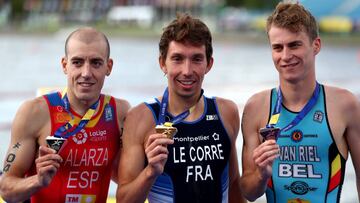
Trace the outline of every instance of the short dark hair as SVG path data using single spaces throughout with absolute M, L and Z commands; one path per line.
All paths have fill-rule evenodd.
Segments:
M 200 20 L 192 17 L 188 14 L 178 13 L 176 19 L 171 22 L 168 26 L 163 29 L 163 33 L 160 40 L 159 45 L 160 56 L 165 60 L 166 59 L 169 46 L 170 42 L 173 41 L 184 43 L 189 43 L 198 46 L 205 45 L 207 62 L 209 63 L 213 53 L 212 42 L 212 37 L 208 27 Z
M 89 27 L 83 27 L 85 28 L 80 28 L 72 32 L 67 38 L 65 44 L 65 56 L 67 56 L 68 52 L 68 44 L 71 38 L 72 38 L 75 36 L 82 41 L 89 43 L 97 39 L 101 39 L 105 41 L 106 45 L 107 53 L 107 58 L 111 57 L 110 56 L 110 45 L 108 39 L 105 34 L 93 28 Z
M 302 31 L 306 32 L 309 37 L 312 41 L 316 39 L 319 36 L 318 25 L 313 15 L 301 5 L 298 3 L 288 3 L 280 2 L 276 7 L 272 14 L 268 17 L 266 27 L 267 34 L 273 25 L 278 27 L 287 29 L 295 33 Z

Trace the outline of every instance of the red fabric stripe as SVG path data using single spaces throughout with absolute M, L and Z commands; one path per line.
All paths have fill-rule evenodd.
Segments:
M 341 175 L 341 170 L 340 170 L 331 178 L 330 182 L 328 192 L 329 193 L 334 189 L 340 184 L 341 177 L 342 173 Z
M 273 186 L 272 179 L 270 178 L 267 184 L 267 188 L 268 187 L 271 189 L 273 189 Z

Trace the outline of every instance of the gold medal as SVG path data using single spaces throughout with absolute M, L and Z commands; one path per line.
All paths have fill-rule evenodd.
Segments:
M 167 136 L 167 138 L 172 139 L 173 139 L 173 138 L 177 132 L 178 131 L 177 128 L 172 126 L 172 123 L 167 122 L 162 125 L 158 125 L 155 127 L 156 133 L 158 133 L 163 134 Z

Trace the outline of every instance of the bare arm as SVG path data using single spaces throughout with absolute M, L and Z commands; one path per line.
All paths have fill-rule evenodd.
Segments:
M 4 163 L 4 173 L 1 177 L 0 182 L 0 189 L 1 195 L 6 202 L 15 202 L 24 201 L 41 188 L 47 186 L 51 181 L 57 170 L 60 166 L 62 160 L 60 156 L 56 154 L 55 150 L 42 146 L 41 146 L 37 152 L 37 140 L 46 122 L 49 117 L 45 101 L 41 98 L 37 98 L 37 99 L 26 102 L 21 106 L 16 115 L 12 126 L 11 139 L 9 148 Z M 36 164 L 37 175 L 26 177 L 25 175 L 33 164 Z
M 241 187 L 244 195 L 248 200 L 253 201 L 263 195 L 266 189 L 266 185 L 272 173 L 272 164 L 278 153 L 278 147 L 275 142 L 276 141 L 271 140 L 261 143 L 260 137 L 258 132 L 260 128 L 265 126 L 267 121 L 269 110 L 269 99 L 269 91 L 258 94 L 249 99 L 243 111 L 242 124 L 243 143 L 242 156 L 242 163 L 243 173 L 241 179 Z
M 360 199 L 360 134 L 360 127 L 359 123 L 360 117 L 360 108 L 359 99 L 355 97 L 352 93 L 347 90 L 335 87 L 325 86 L 326 96 L 326 102 L 327 114 L 329 121 L 332 133 L 338 149 L 342 156 L 343 156 L 346 160 L 350 151 L 352 159 L 353 164 L 355 171 L 358 196 L 359 201 Z
M 122 144 L 122 140 L 123 128 L 125 120 L 126 115 L 130 108 L 130 105 L 128 101 L 121 99 L 115 99 L 116 105 L 117 120 L 120 134 L 120 147 L 118 152 L 114 160 L 112 167 L 112 174 L 111 178 L 114 182 L 118 183 L 118 168 L 121 150 Z
M 343 101 L 347 103 L 343 106 L 346 108 L 344 115 L 348 116 L 347 117 L 347 124 L 345 132 L 345 137 L 348 145 L 355 171 L 356 176 L 356 180 L 358 195 L 358 199 L 360 202 L 360 146 L 360 123 L 359 125 L 360 117 L 360 104 L 357 98 L 351 94 L 345 97 L 341 97 L 342 102 Z
M 155 123 L 153 119 L 151 111 L 143 103 L 130 111 L 127 116 L 125 123 L 123 138 L 123 146 L 118 170 L 119 178 L 119 184 L 116 196 L 118 202 L 144 202 L 152 185 L 156 179 L 163 171 L 168 155 L 167 145 L 173 143 L 173 140 L 166 138 L 166 136 L 161 134 L 151 134 L 155 132 Z M 145 167 L 145 161 L 147 159 L 148 163 Z
M 229 134 L 231 142 L 230 164 L 229 175 L 230 182 L 229 185 L 229 202 L 233 203 L 234 202 L 239 203 L 246 202 L 246 199 L 242 196 L 240 184 L 240 177 L 238 161 L 237 154 L 236 145 L 236 141 L 239 131 L 239 127 L 240 121 L 238 109 L 235 103 L 229 100 L 222 99 L 217 97 L 217 102 L 221 116 L 223 120 L 226 129 Z

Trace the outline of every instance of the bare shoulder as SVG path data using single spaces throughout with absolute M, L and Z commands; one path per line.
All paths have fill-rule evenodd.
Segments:
M 136 106 L 135 106 L 128 111 L 125 121 L 124 126 L 125 124 L 124 133 L 124 139 L 130 138 L 131 139 L 135 138 L 136 139 L 140 142 L 144 142 L 145 136 L 152 132 L 154 132 L 154 128 L 156 124 L 154 119 L 153 112 L 149 109 L 145 103 L 142 103 Z
M 40 136 L 40 132 L 45 128 L 47 123 L 49 122 L 50 118 L 49 112 L 46 100 L 42 97 L 37 97 L 37 98 L 25 101 L 19 108 L 14 119 L 12 127 L 12 133 L 16 136 L 26 135 L 30 134 L 34 136 Z M 26 129 L 27 133 L 23 133 L 23 129 Z M 16 133 L 20 131 L 21 133 Z
M 143 120 L 140 118 L 146 119 L 153 118 L 153 116 L 152 112 L 148 106 L 144 103 L 140 103 L 129 110 L 127 118 L 134 119 L 140 119 L 139 121 Z
M 18 117 L 27 117 L 32 118 L 30 117 L 36 116 L 37 119 L 32 119 L 31 121 L 40 119 L 40 120 L 45 117 L 45 119 L 49 116 L 49 112 L 46 100 L 42 97 L 38 97 L 33 99 L 25 101 L 19 108 L 16 115 Z
M 266 106 L 269 107 L 270 103 L 270 98 L 271 90 L 267 89 L 269 90 L 264 90 L 260 92 L 256 93 L 250 97 L 247 101 L 245 105 L 245 109 L 249 111 L 256 110 L 254 111 L 258 110 L 263 109 L 265 105 Z
M 216 97 L 216 101 L 221 118 L 223 122 L 224 126 L 229 134 L 230 137 L 233 143 L 235 141 L 239 131 L 240 121 L 238 108 L 236 103 L 231 100 L 219 97 Z
M 265 125 L 268 121 L 269 114 L 270 110 L 270 102 L 271 90 L 264 90 L 262 91 L 257 93 L 251 96 L 246 103 L 243 111 L 242 118 L 241 127 L 243 134 L 244 135 L 250 134 L 247 132 L 257 132 L 259 128 L 260 128 Z
M 348 90 L 342 88 L 331 86 L 325 86 L 324 84 L 326 98 L 327 104 L 330 109 L 333 110 L 334 108 L 350 113 L 355 109 L 359 108 L 359 100 L 353 93 Z
M 124 107 L 124 109 L 129 109 L 130 108 L 130 104 L 127 100 L 119 98 L 116 98 L 114 97 L 116 104 L 120 106 Z
M 342 88 L 328 86 L 324 86 L 325 88 L 326 104 L 327 114 L 331 129 L 334 136 L 335 141 L 341 153 L 344 157 L 347 157 L 348 149 L 350 149 L 352 156 L 359 153 L 357 152 L 358 146 L 355 146 L 359 139 L 359 134 L 360 130 L 358 122 L 360 118 L 360 103 L 358 98 L 354 94 L 347 90 Z
M 220 111 L 225 111 L 234 112 L 234 113 L 238 112 L 238 109 L 237 104 L 233 101 L 229 99 L 218 97 L 216 97 L 216 102 Z
M 127 100 L 118 98 L 113 98 L 115 99 L 116 107 L 118 114 L 121 117 L 125 117 L 131 106 L 129 102 Z

